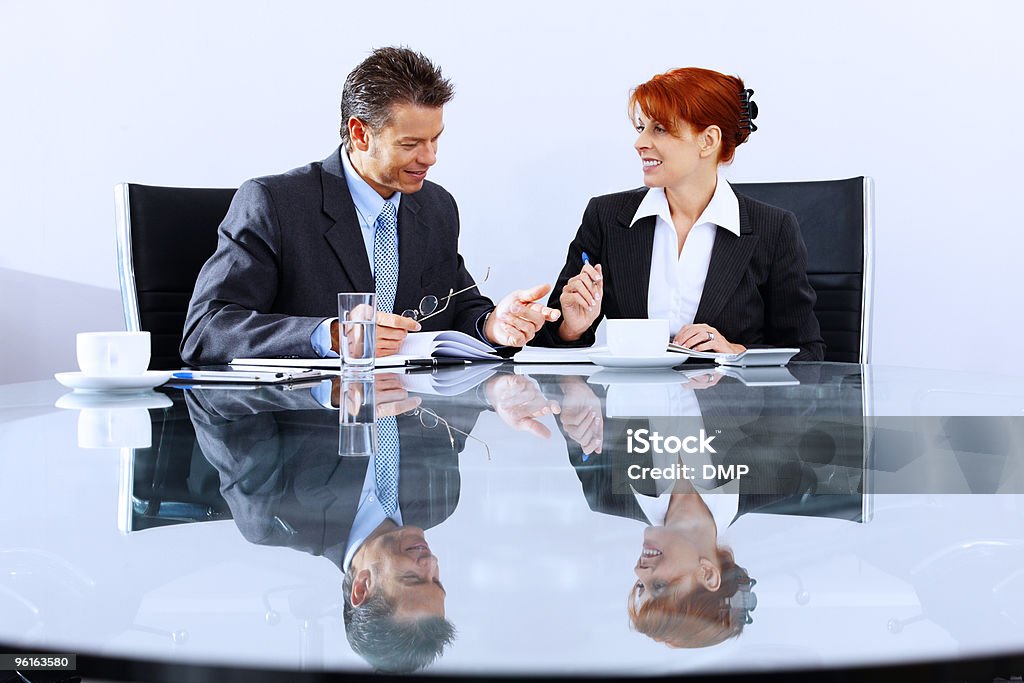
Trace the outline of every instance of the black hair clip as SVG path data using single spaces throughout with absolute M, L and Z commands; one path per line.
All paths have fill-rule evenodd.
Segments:
M 758 603 L 756 594 L 752 590 L 757 583 L 755 579 L 749 579 L 748 583 L 740 584 L 739 588 L 734 595 L 726 599 L 727 609 L 734 624 L 742 621 L 743 624 L 750 624 L 754 622 L 750 613 L 756 609 Z
M 748 88 L 740 91 L 741 113 L 739 128 L 744 129 L 748 129 L 751 133 L 758 129 L 753 120 L 758 116 L 758 108 L 756 103 L 749 98 L 754 94 L 754 90 Z

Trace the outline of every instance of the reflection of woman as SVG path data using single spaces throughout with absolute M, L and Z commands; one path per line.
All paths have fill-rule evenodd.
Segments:
M 821 360 L 825 349 L 813 310 L 815 295 L 806 277 L 806 252 L 793 214 L 738 194 L 718 175 L 719 166 L 731 162 L 737 145 L 747 141 L 758 109 L 739 78 L 703 69 L 685 68 L 658 75 L 634 89 L 629 104 L 639 136 L 634 145 L 642 161 L 645 188 L 591 199 L 548 305 L 562 308 L 562 320 L 547 325 L 539 342 L 551 345 L 590 345 L 600 318 L 668 318 L 675 341 L 696 350 L 737 353 L 749 346 L 800 347 L 796 360 Z
M 749 620 L 749 612 L 757 602 L 750 591 L 755 582 L 736 564 L 731 549 L 718 545 L 716 521 L 709 507 L 688 481 L 682 480 L 676 483 L 668 499 L 662 524 L 645 528 L 643 547 L 634 569 L 638 580 L 630 591 L 627 608 L 633 628 L 660 642 L 679 648 L 707 647 L 738 635 Z M 728 509 L 729 494 L 711 494 L 707 497 L 718 507 Z M 656 511 L 657 503 L 642 503 L 650 520 L 656 524 L 661 515 Z

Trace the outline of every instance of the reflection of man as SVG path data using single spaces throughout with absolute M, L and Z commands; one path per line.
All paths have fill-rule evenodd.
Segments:
M 284 174 L 249 180 L 240 187 L 219 230 L 218 248 L 200 272 L 187 317 L 181 351 L 183 359 L 192 364 L 224 363 L 235 357 L 324 356 L 338 352 L 337 297 L 338 292 L 377 292 L 378 302 L 377 355 L 395 354 L 407 333 L 421 329 L 420 324 L 400 314 L 407 309 L 418 309 L 425 294 L 441 298 L 453 291 L 467 290 L 422 324 L 428 330 L 456 329 L 496 345 L 523 346 L 546 321 L 558 318 L 556 311 L 531 302 L 547 293 L 548 285 L 511 292 L 496 307 L 477 290 L 458 253 L 459 221 L 455 200 L 442 188 L 424 179 L 436 160 L 438 140 L 443 130 L 443 106 L 454 96 L 453 86 L 427 58 L 406 48 L 377 49 L 347 76 L 342 97 L 341 146 L 325 159 Z
M 379 525 L 359 547 L 345 573 L 342 588 L 345 603 L 344 616 L 348 638 L 353 649 L 380 670 L 399 672 L 411 671 L 432 662 L 454 638 L 455 632 L 451 623 L 445 619 L 445 590 L 440 580 L 438 561 L 429 548 L 422 529 L 414 526 L 400 526 L 390 518 Z
M 422 531 L 443 522 L 455 511 L 460 491 L 458 456 L 482 408 L 431 398 L 429 407 L 408 396 L 396 375 L 377 375 L 378 430 L 386 420 L 392 420 L 398 449 L 405 445 L 408 457 L 398 457 L 390 493 L 376 474 L 387 469 L 384 437 L 377 457 L 338 455 L 338 413 L 321 405 L 333 403 L 330 383 L 311 392 L 266 388 L 252 391 L 192 390 L 186 398 L 202 451 L 220 472 L 221 490 L 244 537 L 255 544 L 283 545 L 327 558 L 343 572 L 344 614 L 347 635 L 354 650 L 381 671 L 410 671 L 431 663 L 455 635 L 452 625 L 444 619 L 444 590 L 440 582 L 437 559 L 431 552 Z M 426 410 L 440 420 L 420 419 Z M 334 395 L 345 406 L 346 397 Z

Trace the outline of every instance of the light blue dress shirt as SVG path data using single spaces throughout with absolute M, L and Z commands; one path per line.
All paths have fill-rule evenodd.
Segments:
M 386 202 L 391 202 L 398 212 L 402 194 L 396 191 L 390 198 L 385 199 L 364 180 L 353 167 L 346 151 L 342 149 L 341 154 L 344 177 L 355 207 L 368 260 L 372 274 L 375 278 L 374 240 L 376 219 Z M 321 322 L 311 336 L 311 345 L 319 357 L 335 357 L 339 355 L 331 349 L 330 325 L 336 318 L 328 318 Z
M 359 501 L 343 558 L 343 571 L 347 571 L 355 554 L 370 534 L 389 517 L 385 512 L 377 493 L 375 458 L 369 457 Z M 331 402 L 332 381 L 325 380 L 309 391 L 314 399 L 326 409 L 338 410 Z M 399 526 L 403 525 L 400 502 L 398 508 L 390 518 Z

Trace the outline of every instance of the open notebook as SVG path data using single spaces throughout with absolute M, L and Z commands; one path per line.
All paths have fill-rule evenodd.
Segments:
M 784 366 L 800 350 L 796 348 L 757 348 L 749 349 L 739 354 L 731 354 L 696 351 L 671 342 L 666 350 L 696 359 L 713 360 L 719 365 L 743 367 L 754 366 Z
M 461 359 L 473 361 L 502 361 L 491 346 L 480 340 L 458 331 L 444 330 L 446 331 L 410 333 L 406 338 L 397 354 L 376 359 L 375 367 L 404 367 L 408 361 L 441 358 Z M 231 361 L 231 366 L 260 366 L 317 368 L 339 370 L 340 362 L 338 358 L 236 358 Z

